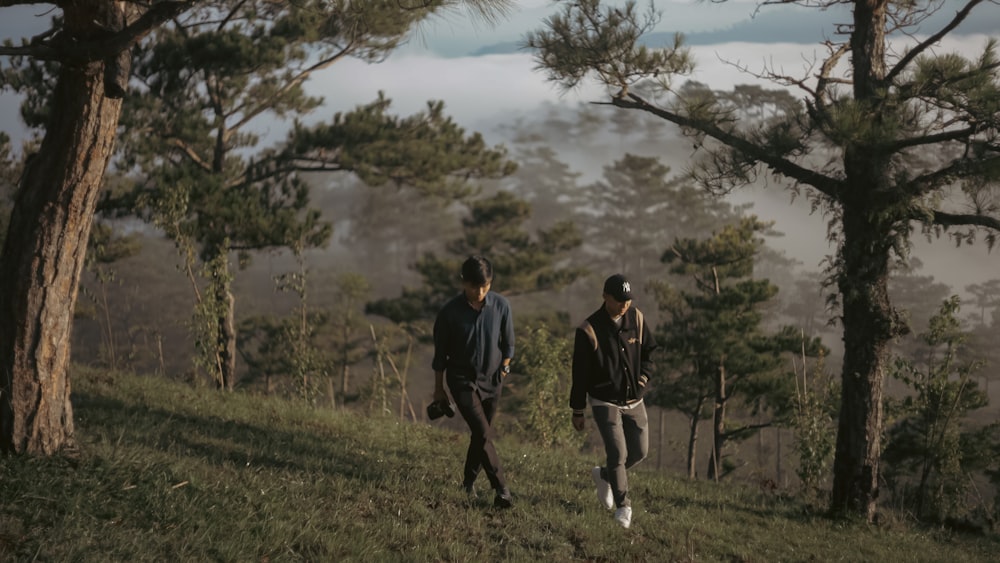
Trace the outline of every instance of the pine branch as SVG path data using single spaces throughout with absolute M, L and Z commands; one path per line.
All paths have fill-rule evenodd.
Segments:
M 0 56 L 26 56 L 41 60 L 52 60 L 81 63 L 107 59 L 135 45 L 154 29 L 195 5 L 196 0 L 172 1 L 156 2 L 134 22 L 118 32 L 94 40 L 82 41 L 67 37 L 63 34 L 55 34 L 49 40 L 20 46 L 0 46 Z M 18 5 L 36 4 L 38 2 L 28 2 L 5 0 L 0 0 L 0 8 Z
M 750 424 L 723 432 L 722 434 L 727 440 L 732 439 L 738 439 L 743 436 L 750 434 L 761 429 L 773 427 L 773 422 L 766 422 L 764 423 L 760 423 Z
M 261 174 L 261 167 L 251 170 L 234 182 L 227 184 L 227 188 L 238 188 L 261 182 L 270 181 L 282 178 L 297 172 L 307 173 L 314 172 L 336 172 L 349 170 L 339 163 L 321 159 L 310 159 L 303 157 L 297 157 L 291 160 L 282 158 L 273 160 L 273 165 L 263 167 L 266 171 Z
M 912 84 L 903 84 L 898 87 L 898 95 L 902 100 L 906 100 L 914 98 L 936 98 L 938 94 L 944 87 L 954 85 L 966 80 L 976 77 L 990 71 L 1000 69 L 1000 62 L 990 64 L 977 67 L 965 72 L 952 75 L 945 79 L 928 83 L 914 88 Z
M 901 58 L 885 77 L 886 83 L 891 83 L 893 79 L 906 69 L 907 66 L 918 56 L 937 43 L 967 18 L 972 9 L 977 5 L 983 2 L 983 0 L 970 0 L 946 26 L 909 51 L 906 55 Z
M 902 139 L 900 139 L 885 146 L 887 152 L 894 153 L 904 149 L 919 146 L 959 140 L 967 138 L 975 133 L 977 128 L 973 126 L 962 129 L 943 132 L 931 135 Z
M 830 197 L 836 197 L 841 187 L 841 183 L 833 178 L 801 166 L 789 160 L 769 152 L 752 142 L 731 132 L 720 128 L 715 122 L 690 118 L 650 104 L 634 93 L 627 93 L 628 99 L 621 97 L 613 97 L 611 104 L 617 107 L 642 110 L 683 127 L 693 129 L 718 140 L 724 144 L 738 150 L 764 164 L 776 172 L 798 182 L 809 185 Z
M 842 43 L 835 50 L 832 43 L 826 42 L 827 47 L 831 51 L 830 55 L 822 64 L 817 78 L 812 113 L 817 122 L 829 124 L 830 120 L 828 108 L 829 102 L 827 89 L 830 84 L 851 84 L 850 80 L 833 77 L 832 73 L 842 57 L 849 52 L 850 47 L 849 43 Z
M 902 192 L 918 198 L 942 186 L 958 179 L 976 176 L 1000 166 L 1000 155 L 973 161 L 962 159 L 956 160 L 946 167 L 918 176 L 900 186 Z
M 938 211 L 934 211 L 932 220 L 933 224 L 946 227 L 955 226 L 968 226 L 981 227 L 994 230 L 1000 233 L 1000 217 L 992 217 L 987 215 L 975 214 L 957 214 Z
M 206 172 L 211 172 L 212 168 L 211 163 L 204 161 L 193 147 L 180 138 L 175 137 L 167 140 L 168 143 L 176 148 L 193 163 Z
M 239 129 L 262 113 L 271 109 L 276 105 L 277 100 L 295 87 L 303 83 L 314 73 L 329 67 L 355 49 L 354 43 L 349 43 L 338 52 L 303 70 L 293 77 L 282 87 L 269 97 L 258 101 L 253 108 L 248 109 L 246 104 L 238 106 L 231 111 L 230 116 L 243 112 L 244 116 L 241 120 L 233 125 L 229 129 Z

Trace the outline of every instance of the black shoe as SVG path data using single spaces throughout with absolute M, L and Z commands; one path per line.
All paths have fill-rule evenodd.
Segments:
M 511 493 L 506 489 L 498 490 L 496 496 L 494 500 L 494 506 L 497 508 L 507 509 L 512 507 L 512 498 Z
M 477 495 L 475 487 L 473 483 L 469 483 L 462 485 L 463 490 L 469 498 L 475 498 Z

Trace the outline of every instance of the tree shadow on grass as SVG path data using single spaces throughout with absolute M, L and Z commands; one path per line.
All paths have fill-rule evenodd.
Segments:
M 156 449 L 170 455 L 197 457 L 209 464 L 224 467 L 263 467 L 277 470 L 318 472 L 353 479 L 380 481 L 401 469 L 413 455 L 404 448 L 393 448 L 385 444 L 377 445 L 377 452 L 372 452 L 372 446 L 360 443 L 352 436 L 339 436 L 323 426 L 290 430 L 208 416 L 201 416 L 131 405 L 119 400 L 89 393 L 74 393 L 73 400 L 78 436 L 87 441 L 107 440 L 116 444 Z

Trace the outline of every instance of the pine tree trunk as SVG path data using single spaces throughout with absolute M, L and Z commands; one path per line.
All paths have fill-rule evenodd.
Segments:
M 334 380 L 332 376 L 326 378 L 327 380 L 327 393 L 329 404 L 331 410 L 336 410 L 337 408 L 335 392 L 335 387 Z
M 666 440 L 665 436 L 666 430 L 665 417 L 664 413 L 665 409 L 659 407 L 658 412 L 658 429 L 657 452 L 657 470 L 661 472 L 663 465 L 662 467 L 663 456 L 665 449 Z
M 890 168 L 889 158 L 876 146 L 867 146 L 860 142 L 848 146 L 844 156 L 846 187 L 841 202 L 843 239 L 838 258 L 840 265 L 838 284 L 843 309 L 844 359 L 842 370 L 842 397 L 835 453 L 831 513 L 860 516 L 869 522 L 874 521 L 877 508 L 881 433 L 883 429 L 883 389 L 889 342 L 896 330 L 893 313 L 888 296 L 889 260 L 894 234 L 908 227 L 889 211 L 894 203 L 886 173 Z M 873 127 L 879 127 L 882 110 L 878 109 L 886 88 L 885 35 L 887 0 L 859 0 L 854 3 L 854 29 L 851 40 L 854 97 L 860 109 L 869 110 Z
M 225 390 L 230 391 L 234 389 L 236 377 L 236 350 L 235 301 L 231 288 L 231 282 L 227 273 L 219 288 L 219 301 L 221 309 L 218 321 L 219 338 L 218 347 L 221 386 Z
M 855 255 L 847 257 L 840 283 L 843 298 L 843 315 L 845 350 L 842 372 L 842 394 L 834 466 L 834 477 L 831 509 L 835 513 L 860 515 L 870 522 L 875 516 L 878 488 L 881 431 L 883 426 L 883 383 L 888 351 L 887 345 L 892 333 L 891 312 L 888 296 L 888 249 L 876 250 L 885 239 L 860 246 L 846 240 L 855 236 L 845 224 L 845 248 L 871 248 L 873 253 L 866 256 Z M 845 212 L 845 217 L 855 215 Z
M 713 419 L 713 447 L 709 464 L 708 478 L 717 481 L 721 475 L 720 469 L 722 452 L 726 438 L 725 431 L 725 423 L 727 395 L 726 371 L 724 362 L 720 361 L 717 372 L 715 401 Z
M 687 451 L 687 473 L 689 479 L 696 479 L 696 465 L 695 461 L 696 451 L 696 447 L 698 436 L 698 427 L 700 408 L 700 403 L 699 407 L 689 419 L 689 439 Z
M 874 522 L 877 507 L 881 437 L 884 423 L 883 391 L 889 343 L 898 330 L 888 293 L 889 259 L 894 232 L 897 227 L 879 197 L 888 183 L 878 172 L 888 168 L 867 150 L 848 154 L 848 173 L 866 180 L 855 184 L 855 193 L 845 199 L 843 217 L 843 243 L 839 252 L 842 263 L 837 286 L 843 301 L 844 361 L 842 371 L 842 394 L 835 456 L 831 511 L 836 514 L 853 514 Z
M 7 452 L 49 455 L 70 444 L 74 430 L 68 373 L 72 319 L 90 231 L 103 176 L 112 152 L 121 106 L 120 100 L 107 98 L 102 80 L 104 67 L 100 61 L 87 64 L 61 64 L 51 106 L 54 110 L 40 149 L 30 160 L 21 181 L 0 260 L 0 395 L 0 449 Z M 99 0 L 84 1 L 63 5 L 67 37 L 87 37 L 100 32 L 101 20 L 113 10 L 112 3 Z
M 351 327 L 345 322 L 341 330 L 342 353 L 341 387 L 342 404 L 346 404 L 346 399 L 348 390 L 350 373 L 349 350 L 351 339 Z

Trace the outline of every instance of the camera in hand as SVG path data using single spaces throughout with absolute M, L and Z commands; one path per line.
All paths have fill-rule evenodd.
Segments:
M 442 416 L 453 417 L 455 413 L 453 408 L 449 401 L 445 400 L 440 401 L 434 401 L 427 406 L 427 415 L 430 420 L 435 420 L 442 417 Z

